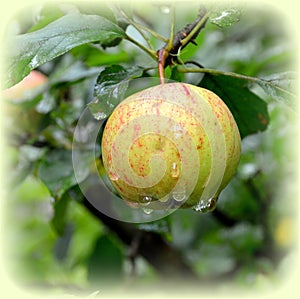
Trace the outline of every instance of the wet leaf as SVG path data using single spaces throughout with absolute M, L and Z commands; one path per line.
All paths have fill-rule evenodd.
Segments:
M 274 74 L 268 77 L 266 77 L 258 81 L 257 82 L 266 93 L 271 97 L 276 100 L 278 100 L 290 106 L 295 107 L 296 94 L 294 94 L 295 86 L 296 76 L 295 72 L 284 72 L 282 73 Z
M 210 22 L 222 28 L 226 28 L 231 26 L 236 23 L 240 20 L 240 14 L 241 14 L 240 10 L 234 8 L 230 8 L 224 10 L 213 12 L 210 17 Z
M 8 73 L 5 84 L 8 87 L 13 85 L 22 80 L 30 71 L 43 64 L 67 52 L 77 46 L 91 42 L 99 41 L 100 42 L 108 42 L 118 38 L 123 38 L 125 33 L 120 27 L 103 17 L 94 15 L 85 15 L 78 13 L 71 13 L 56 20 L 40 30 L 13 37 L 8 43 L 6 57 L 8 61 L 7 73 Z
M 206 74 L 198 86 L 206 88 L 217 94 L 226 104 L 235 118 L 242 138 L 246 136 L 266 129 L 269 121 L 267 105 L 264 101 L 255 94 L 249 90 L 247 81 L 241 79 L 223 75 L 216 75 Z
M 73 186 L 74 186 L 78 183 L 75 177 L 74 172 L 72 161 L 72 152 L 67 150 L 57 149 L 52 151 L 51 151 L 46 155 L 44 160 L 41 163 L 38 169 L 38 176 L 44 183 L 48 188 L 52 196 L 57 200 L 61 199 L 64 193 Z M 87 170 L 79 176 L 77 172 L 77 178 L 80 181 L 84 180 L 88 175 Z M 86 170 L 86 167 L 81 168 Z
M 134 78 L 140 77 L 144 70 L 140 67 L 133 67 L 125 69 L 125 68 L 119 65 L 114 65 L 104 69 L 98 76 L 97 81 L 94 88 L 94 100 L 88 104 L 89 109 L 97 120 L 102 120 L 107 118 L 112 112 L 117 105 L 123 100 L 128 87 L 129 81 Z

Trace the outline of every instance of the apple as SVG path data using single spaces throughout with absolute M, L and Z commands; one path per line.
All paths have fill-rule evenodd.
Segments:
M 131 95 L 119 104 L 110 116 L 104 129 L 101 148 L 104 167 L 112 184 L 120 196 L 124 200 L 131 206 L 139 206 L 151 209 L 170 209 L 179 207 L 184 208 L 193 207 L 202 211 L 210 210 L 215 206 L 218 196 L 234 175 L 239 163 L 241 148 L 241 140 L 238 128 L 232 115 L 225 103 L 214 93 L 206 89 L 184 83 L 169 83 L 151 87 Z
M 2 96 L 5 101 L 5 112 L 7 119 L 8 134 L 18 134 L 35 133 L 43 119 L 43 115 L 39 113 L 32 107 L 26 107 L 27 102 L 33 99 L 47 87 L 48 81 L 48 77 L 39 71 L 33 70 L 21 81 L 13 86 L 9 88 L 2 91 Z
M 36 70 L 33 70 L 21 81 L 13 86 L 9 88 L 2 91 L 2 96 L 6 99 L 16 99 L 23 98 L 29 92 L 38 88 L 46 84 L 48 80 L 47 76 Z

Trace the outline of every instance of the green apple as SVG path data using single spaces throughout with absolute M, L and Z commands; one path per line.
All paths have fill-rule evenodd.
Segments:
M 162 209 L 178 207 L 197 207 L 201 210 L 210 209 L 214 206 L 220 193 L 235 174 L 240 159 L 241 141 L 237 125 L 231 113 L 223 101 L 214 93 L 206 89 L 183 83 L 167 83 L 148 88 L 130 96 L 120 103 L 110 116 L 104 129 L 102 141 L 102 151 L 103 163 L 109 178 L 114 187 L 122 198 L 131 206 L 140 206 L 155 209 Z

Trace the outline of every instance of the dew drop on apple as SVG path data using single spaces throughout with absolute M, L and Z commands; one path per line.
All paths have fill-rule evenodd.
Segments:
M 186 198 L 186 193 L 184 189 L 180 189 L 182 190 L 177 190 L 172 192 L 172 196 L 174 200 L 179 201 L 179 202 L 185 200 Z
M 151 201 L 152 203 L 152 197 L 148 196 L 144 196 L 144 198 L 143 196 L 140 202 L 142 204 L 144 205 L 142 206 L 146 206 L 150 205 Z
M 111 181 L 117 181 L 119 178 L 117 174 L 113 171 L 110 171 L 109 173 L 109 177 Z
M 198 204 L 193 207 L 193 209 L 197 212 L 201 212 L 203 213 L 213 211 L 215 209 L 218 197 L 212 197 L 207 200 L 201 199 Z
M 153 210 L 148 208 L 144 208 L 142 209 L 145 214 L 150 215 L 153 211 Z
M 177 163 L 175 162 L 173 163 L 172 164 L 170 173 L 171 177 L 176 178 L 178 178 L 180 174 L 180 171 Z

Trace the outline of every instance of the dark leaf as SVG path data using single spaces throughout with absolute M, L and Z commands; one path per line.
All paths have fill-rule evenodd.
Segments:
M 217 75 L 205 74 L 199 85 L 212 91 L 218 95 L 226 104 L 236 120 L 242 138 L 246 136 L 266 129 L 269 121 L 269 117 L 266 103 L 254 93 L 249 90 L 247 81 L 240 79 L 224 75 Z
M 123 261 L 123 254 L 121 248 L 107 236 L 103 235 L 97 240 L 93 251 L 87 260 L 88 278 L 91 284 L 99 286 L 99 285 L 103 286 L 114 281 L 119 283 L 122 275 Z
M 108 117 L 112 112 L 117 105 L 123 100 L 128 87 L 129 81 L 134 78 L 142 76 L 143 70 L 141 67 L 133 67 L 125 69 L 125 68 L 119 65 L 114 65 L 104 69 L 99 75 L 96 84 L 94 88 L 94 100 L 88 104 L 90 110 L 94 116 L 98 120 L 102 120 Z
M 85 15 L 78 13 L 71 13 L 58 19 L 39 30 L 25 34 L 16 36 L 9 41 L 7 47 L 10 51 L 6 54 L 8 61 L 8 75 L 6 81 L 6 86 L 8 87 L 17 83 L 25 77 L 30 71 L 43 64 L 65 53 L 75 47 L 86 43 L 98 41 L 101 42 L 108 42 L 118 38 L 123 38 L 125 33 L 120 27 L 103 17 L 94 15 Z
M 69 251 L 72 239 L 74 232 L 74 228 L 72 224 L 73 223 L 67 223 L 67 224 L 63 233 L 56 241 L 54 248 L 54 254 L 55 258 L 59 261 L 64 261 L 68 256 Z
M 62 200 L 55 201 L 53 205 L 54 209 L 54 214 L 51 220 L 51 224 L 52 226 L 59 235 L 63 235 L 65 231 L 66 223 L 66 215 L 68 206 L 70 199 L 70 198 L 66 192 L 65 195 L 60 199 Z
M 57 200 L 61 199 L 64 193 L 70 188 L 86 178 L 88 174 L 86 171 L 80 174 L 80 178 L 77 173 L 78 182 L 75 177 L 74 172 L 72 161 L 72 152 L 67 150 L 58 149 L 50 152 L 46 155 L 44 159 L 39 166 L 38 171 L 38 176 L 44 183 L 48 188 L 52 196 Z M 81 169 L 87 169 L 85 166 Z

